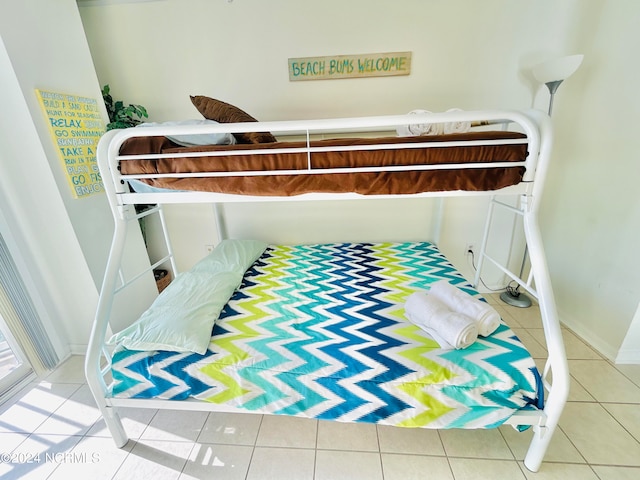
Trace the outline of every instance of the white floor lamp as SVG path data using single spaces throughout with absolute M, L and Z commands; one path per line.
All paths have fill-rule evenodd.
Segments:
M 578 54 L 559 58 L 542 63 L 536 66 L 532 70 L 532 74 L 537 81 L 546 85 L 550 94 L 548 110 L 549 117 L 551 116 L 554 98 L 556 92 L 561 83 L 572 75 L 578 69 L 582 62 L 584 55 Z M 530 307 L 532 303 L 530 298 L 525 294 L 520 292 L 520 283 L 514 288 L 507 286 L 505 291 L 500 296 L 501 300 L 510 305 L 522 308 Z M 528 251 L 526 244 L 519 276 L 522 279 Z

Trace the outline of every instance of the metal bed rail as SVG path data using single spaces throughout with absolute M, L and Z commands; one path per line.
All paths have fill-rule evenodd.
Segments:
M 312 135 L 329 131 L 345 132 L 390 129 L 400 125 L 467 121 L 486 124 L 512 124 L 527 137 L 529 154 L 524 165 L 526 170 L 523 182 L 516 186 L 489 192 L 430 192 L 402 197 L 437 197 L 487 195 L 495 197 L 515 194 L 520 196 L 520 207 L 514 210 L 523 217 L 524 233 L 531 260 L 531 272 L 527 280 L 518 279 L 538 299 L 549 355 L 544 377 L 552 370 L 553 381 L 544 384 L 550 390 L 542 412 L 519 412 L 508 422 L 517 425 L 533 425 L 534 433 L 525 461 L 527 468 L 535 472 L 539 469 L 567 398 L 569 386 L 568 366 L 537 217 L 550 155 L 552 137 L 548 116 L 536 111 L 487 111 L 463 112 L 326 120 L 279 122 L 256 122 L 241 124 L 220 124 L 212 126 L 153 127 L 107 132 L 98 146 L 98 164 L 103 178 L 106 194 L 113 213 L 115 225 L 111 249 L 88 347 L 85 368 L 88 383 L 116 444 L 123 447 L 128 438 L 118 415 L 118 407 L 174 408 L 215 410 L 216 405 L 197 402 L 177 403 L 163 400 L 111 399 L 105 377 L 108 373 L 108 366 L 103 368 L 104 360 L 110 362 L 109 353 L 104 347 L 112 305 L 117 286 L 124 247 L 127 221 L 131 218 L 130 205 L 139 204 L 189 203 L 210 203 L 216 206 L 217 220 L 224 220 L 219 205 L 228 202 L 257 201 L 294 201 L 357 198 L 363 199 L 383 197 L 346 194 L 316 194 L 293 197 L 248 197 L 200 192 L 176 192 L 138 193 L 130 192 L 126 183 L 127 177 L 121 174 L 118 167 L 120 160 L 119 151 L 124 141 L 135 136 L 145 136 L 272 131 L 276 134 L 300 134 L 309 139 Z M 485 256 L 487 236 L 485 232 L 481 253 L 481 261 L 495 262 L 490 256 Z M 168 256 L 163 259 L 173 261 L 173 253 L 169 244 Z M 465 164 L 446 167 L 451 168 L 475 168 Z M 312 153 L 308 139 L 306 153 Z M 167 242 L 166 225 L 161 221 Z M 511 277 L 516 274 L 504 272 Z

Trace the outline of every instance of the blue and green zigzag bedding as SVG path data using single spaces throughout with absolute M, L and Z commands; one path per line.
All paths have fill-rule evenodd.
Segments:
M 204 355 L 168 352 L 143 352 L 117 348 L 113 356 L 113 397 L 130 398 L 198 399 L 248 411 L 351 422 L 367 422 L 410 427 L 449 428 L 486 428 L 498 426 L 519 409 L 542 408 L 540 377 L 532 358 L 514 333 L 503 323 L 491 337 L 482 338 L 464 350 L 445 350 L 421 330 L 404 319 L 404 300 L 416 290 L 428 290 L 432 282 L 444 279 L 474 295 L 478 294 L 431 243 L 359 243 L 297 246 L 270 246 L 246 273 L 241 286 L 235 293 L 216 322 L 208 352 Z

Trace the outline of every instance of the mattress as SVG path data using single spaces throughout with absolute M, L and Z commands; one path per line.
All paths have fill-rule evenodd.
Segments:
M 427 334 L 404 318 L 404 302 L 413 291 L 428 290 L 432 283 L 444 279 L 470 294 L 480 297 L 432 243 L 410 243 L 354 243 L 290 246 L 269 246 L 245 274 L 241 284 L 223 309 L 214 326 L 208 350 L 204 355 L 161 351 L 147 352 L 116 347 L 112 359 L 113 382 L 111 396 L 121 398 L 197 399 L 240 411 L 269 414 L 289 415 L 346 422 L 363 422 L 410 427 L 447 428 L 487 428 L 499 426 L 518 410 L 543 408 L 543 397 L 540 376 L 532 358 L 513 331 L 503 322 L 491 336 L 481 337 L 467 349 L 443 349 Z
M 189 174 L 182 177 L 153 177 L 140 180 L 153 187 L 166 189 L 263 196 L 291 196 L 309 193 L 356 193 L 364 195 L 385 195 L 448 191 L 491 191 L 519 183 L 523 177 L 525 169 L 522 165 L 461 169 L 456 167 L 433 170 L 420 170 L 419 166 L 506 162 L 524 162 L 528 156 L 526 136 L 520 133 L 504 131 L 492 131 L 420 137 L 353 138 L 311 141 L 312 152 L 308 157 L 305 142 L 281 142 L 253 144 L 180 147 L 164 137 L 137 137 L 129 139 L 123 145 L 119 153 L 130 158 L 120 161 L 121 172 L 126 175 Z M 414 170 L 340 172 L 341 168 L 414 167 Z M 246 171 L 273 172 L 279 171 L 301 171 L 295 175 L 287 174 L 247 176 Z M 198 175 L 209 172 L 238 173 L 230 176 L 218 177 Z M 161 158 L 136 158 L 147 154 L 164 156 Z M 338 169 L 337 173 L 320 173 L 327 169 Z M 315 170 L 313 174 L 304 173 L 306 169 Z M 224 156 L 206 156 L 207 152 Z

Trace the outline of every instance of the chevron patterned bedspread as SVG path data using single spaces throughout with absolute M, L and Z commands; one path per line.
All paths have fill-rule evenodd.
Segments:
M 520 409 L 542 408 L 542 386 L 534 361 L 521 342 L 504 323 L 490 337 L 481 337 L 467 349 L 445 350 L 419 328 L 407 322 L 404 316 L 404 300 L 416 290 L 428 290 L 432 282 L 444 279 L 474 295 L 478 295 L 432 243 L 361 243 L 291 246 L 270 246 L 246 273 L 242 283 L 217 319 L 207 354 L 132 351 L 117 347 L 112 358 L 113 396 L 123 398 L 149 398 L 184 399 L 190 397 L 240 410 L 352 422 L 367 422 L 410 427 L 449 428 L 488 428 L 498 426 Z

